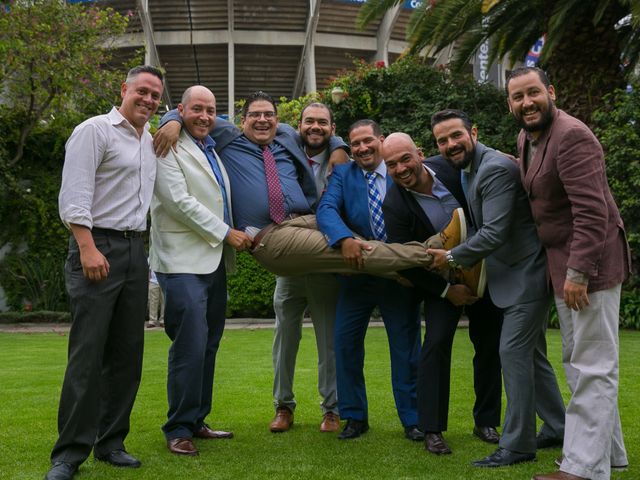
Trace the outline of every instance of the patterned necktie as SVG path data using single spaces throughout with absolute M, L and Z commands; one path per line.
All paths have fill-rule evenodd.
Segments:
M 368 192 L 369 208 L 373 225 L 373 232 L 375 239 L 385 242 L 387 238 L 382 210 L 382 200 L 379 192 L 375 184 L 376 176 L 376 172 L 366 172 L 365 175 L 368 185 Z
M 261 145 L 263 156 L 264 166 L 268 192 L 269 212 L 270 217 L 276 224 L 280 224 L 285 219 L 286 215 L 284 199 L 278 174 L 275 159 L 273 155 L 270 151 L 267 145 Z

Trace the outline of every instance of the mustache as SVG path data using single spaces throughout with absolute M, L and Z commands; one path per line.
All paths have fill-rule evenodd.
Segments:
M 449 155 L 453 155 L 460 152 L 464 152 L 464 148 L 460 147 L 455 147 L 447 149 L 446 153 Z

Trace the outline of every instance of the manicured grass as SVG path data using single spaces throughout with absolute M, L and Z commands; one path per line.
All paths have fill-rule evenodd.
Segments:
M 139 470 L 116 469 L 90 458 L 80 469 L 79 479 L 367 479 L 529 479 L 532 474 L 555 470 L 553 459 L 560 455 L 559 448 L 539 452 L 537 462 L 495 470 L 476 469 L 469 463 L 492 452 L 494 447 L 478 441 L 471 435 L 472 421 L 471 345 L 464 329 L 459 331 L 455 343 L 450 423 L 446 438 L 454 452 L 452 456 L 438 457 L 425 453 L 422 444 L 406 440 L 396 414 L 391 391 L 387 342 L 383 328 L 370 328 L 367 337 L 366 373 L 368 385 L 371 430 L 361 438 L 353 441 L 338 441 L 333 434 L 321 434 L 318 430 L 320 419 L 319 399 L 315 386 L 317 377 L 315 345 L 312 329 L 304 329 L 296 376 L 297 407 L 294 429 L 284 434 L 271 434 L 267 428 L 273 414 L 271 394 L 271 330 L 227 330 L 218 356 L 214 396 L 214 410 L 208 421 L 213 428 L 234 430 L 236 437 L 230 440 L 196 442 L 202 454 L 194 458 L 181 458 L 168 453 L 160 429 L 166 414 L 165 376 L 168 341 L 162 331 L 147 332 L 143 380 L 132 417 L 132 430 L 126 442 L 127 449 L 143 461 Z M 57 404 L 65 365 L 67 340 L 65 335 L 36 333 L 24 334 L 0 333 L 0 479 L 41 479 L 49 466 L 48 456 L 56 438 Z M 631 466 L 626 472 L 612 474 L 613 479 L 640 479 L 640 426 L 638 400 L 640 396 L 640 332 L 621 332 L 621 370 L 620 409 Z M 566 398 L 567 392 L 560 364 L 560 339 L 558 331 L 549 331 L 549 351 Z

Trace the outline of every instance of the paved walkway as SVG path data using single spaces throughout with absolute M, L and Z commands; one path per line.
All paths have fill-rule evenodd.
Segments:
M 64 334 L 69 331 L 70 324 L 64 323 L 16 323 L 14 324 L 0 324 L 0 332 L 15 333 L 55 333 Z M 226 320 L 226 329 L 256 329 L 273 328 L 276 319 L 262 318 L 234 318 Z M 369 325 L 375 327 L 383 327 L 383 322 L 377 318 L 372 318 Z M 464 328 L 468 326 L 468 322 L 464 316 L 458 324 L 459 328 Z M 305 318 L 303 325 L 305 327 L 313 327 L 310 318 Z M 148 331 L 162 330 L 161 326 L 160 327 L 147 328 Z

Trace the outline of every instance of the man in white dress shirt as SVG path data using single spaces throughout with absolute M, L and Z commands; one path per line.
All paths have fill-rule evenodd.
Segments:
M 67 143 L 59 202 L 60 218 L 70 230 L 69 252 L 65 266 L 65 281 L 70 300 L 72 324 L 69 336 L 68 359 L 58 412 L 58 439 L 51 454 L 52 466 L 45 478 L 49 480 L 70 480 L 93 449 L 96 459 L 121 467 L 140 467 L 140 462 L 125 451 L 124 442 L 129 430 L 129 419 L 141 378 L 144 332 L 147 297 L 148 268 L 142 235 L 146 229 L 146 219 L 152 195 L 157 166 L 148 121 L 160 104 L 163 88 L 163 75 L 157 68 L 140 66 L 131 70 L 121 88 L 122 104 L 107 114 L 91 118 L 76 127 Z

